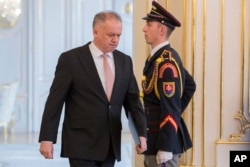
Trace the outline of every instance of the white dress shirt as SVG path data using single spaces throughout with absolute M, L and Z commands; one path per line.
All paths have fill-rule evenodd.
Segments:
M 105 80 L 103 64 L 103 59 L 102 55 L 104 54 L 103 52 L 99 50 L 93 42 L 91 42 L 89 46 L 89 48 L 93 58 L 95 64 L 101 81 L 104 88 L 106 87 Z M 111 70 L 113 74 L 113 75 L 115 79 L 115 67 L 114 63 L 113 54 L 114 53 L 110 52 L 108 54 L 107 52 L 108 58 L 108 62 L 111 68 Z

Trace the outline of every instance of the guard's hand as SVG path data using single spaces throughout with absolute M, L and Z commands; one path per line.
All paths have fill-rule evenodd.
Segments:
M 40 153 L 44 156 L 45 159 L 53 159 L 53 142 L 49 141 L 42 141 L 40 145 L 40 150 L 39 148 Z
M 136 146 L 137 155 L 138 154 L 140 154 L 147 150 L 147 147 L 146 138 L 141 136 L 139 137 L 140 141 L 140 144 Z
M 170 152 L 158 150 L 157 154 L 156 159 L 158 165 L 164 163 L 165 163 L 173 158 L 173 156 L 172 152 Z

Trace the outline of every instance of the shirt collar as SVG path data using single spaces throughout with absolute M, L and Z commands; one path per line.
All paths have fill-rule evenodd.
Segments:
M 93 57 L 96 58 L 97 58 L 104 54 L 92 41 L 89 46 L 89 48 L 91 52 Z M 113 59 L 113 55 L 112 52 L 108 52 L 110 53 L 107 53 L 108 57 Z
M 155 48 L 151 50 L 151 56 L 153 56 L 158 50 L 164 46 L 169 44 L 169 41 L 166 41 L 156 46 Z

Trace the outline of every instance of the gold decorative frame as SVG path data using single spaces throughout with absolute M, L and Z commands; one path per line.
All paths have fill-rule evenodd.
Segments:
M 244 111 L 238 111 L 238 112 L 235 117 L 236 120 L 237 118 L 240 122 L 239 133 L 233 134 L 230 135 L 229 140 L 229 141 L 233 141 L 233 142 L 237 141 L 241 141 L 244 136 L 250 129 L 250 121 L 248 121 L 243 112 Z
M 238 111 L 234 118 L 239 120 L 240 122 L 239 133 L 235 133 L 230 135 L 229 140 L 230 141 L 234 142 L 239 141 L 241 141 L 245 135 L 250 129 L 250 120 L 247 119 L 246 115 L 249 114 L 250 111 L 242 111 L 244 110 L 242 109 L 246 108 L 249 110 L 249 105 L 248 103 L 248 107 L 244 107 L 244 86 L 242 86 L 241 95 L 242 99 L 241 97 L 242 104 L 241 105 L 242 110 Z M 245 79 L 244 76 L 244 65 L 245 57 L 248 55 L 245 55 L 245 35 L 244 35 L 246 32 L 245 25 L 246 23 L 247 9 L 245 0 L 242 0 L 242 10 L 241 17 L 242 15 L 241 26 L 241 60 L 243 65 L 242 72 L 242 84 Z M 248 72 L 248 86 L 250 82 L 250 75 Z M 249 104 L 249 100 L 250 92 L 248 92 L 248 102 Z M 249 61 L 248 68 L 250 68 L 250 59 Z M 249 23 L 248 26 L 250 26 Z M 248 33 L 250 33 L 249 31 Z M 250 91 L 249 89 L 248 91 Z M 249 22 L 250 24 L 250 21 Z

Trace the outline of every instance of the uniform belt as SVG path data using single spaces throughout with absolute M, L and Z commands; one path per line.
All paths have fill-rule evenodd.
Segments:
M 145 113 L 148 114 L 153 112 L 155 114 L 159 113 L 161 110 L 162 109 L 158 106 L 149 106 L 151 107 L 147 106 L 144 106 Z
M 156 111 L 159 110 L 160 112 L 161 108 L 159 106 L 155 106 L 151 105 L 153 106 L 144 106 L 144 109 L 147 110 L 152 110 Z

